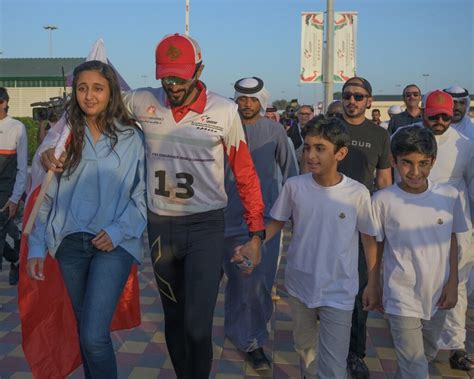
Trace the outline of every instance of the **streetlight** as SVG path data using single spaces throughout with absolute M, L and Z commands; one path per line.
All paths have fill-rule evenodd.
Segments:
M 301 92 L 302 84 L 297 84 L 298 90 L 298 99 L 299 103 L 301 101 L 302 103 Z
M 425 93 L 429 92 L 428 91 L 428 79 L 430 75 L 429 73 L 423 73 L 422 75 L 425 79 Z
M 52 56 L 52 31 L 59 29 L 57 28 L 59 27 L 50 24 L 42 27 L 46 30 L 49 30 L 49 54 L 51 58 Z

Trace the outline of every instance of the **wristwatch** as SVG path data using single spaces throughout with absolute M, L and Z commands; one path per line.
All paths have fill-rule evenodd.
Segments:
M 264 230 L 260 230 L 258 231 L 253 231 L 249 232 L 249 237 L 252 238 L 254 236 L 256 236 L 260 238 L 262 242 L 265 241 L 266 235 L 266 231 Z

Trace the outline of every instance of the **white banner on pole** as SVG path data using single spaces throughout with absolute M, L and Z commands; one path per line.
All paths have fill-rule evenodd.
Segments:
M 301 59 L 300 82 L 303 83 L 321 83 L 322 81 L 323 40 L 324 18 L 323 12 L 302 12 L 301 17 Z
M 334 62 L 334 83 L 343 82 L 356 75 L 356 42 L 357 20 L 357 12 L 335 12 L 334 39 L 334 49 L 335 53 Z

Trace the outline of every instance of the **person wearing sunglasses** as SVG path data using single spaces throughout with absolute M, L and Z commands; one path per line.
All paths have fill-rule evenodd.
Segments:
M 298 122 L 293 124 L 287 131 L 288 137 L 292 140 L 293 144 L 296 154 L 298 162 L 301 163 L 302 159 L 303 149 L 303 142 L 302 133 L 305 126 L 308 121 L 314 117 L 314 108 L 310 105 L 303 105 L 298 108 L 296 113 Z
M 421 99 L 421 91 L 416 84 L 408 84 L 403 90 L 402 96 L 406 107 L 405 111 L 391 118 L 389 123 L 388 130 L 392 136 L 399 127 L 408 125 L 416 123 L 421 121 L 421 111 L 419 106 Z
M 338 171 L 351 178 L 365 185 L 372 194 L 376 188 L 381 189 L 392 184 L 391 167 L 389 159 L 390 138 L 388 132 L 365 117 L 365 113 L 372 103 L 372 88 L 369 82 L 361 77 L 353 77 L 345 82 L 342 89 L 342 103 L 343 109 L 342 120 L 348 129 L 351 140 L 347 157 L 338 164 Z M 352 319 L 351 338 L 347 363 L 352 376 L 358 378 L 369 378 L 369 371 L 364 359 L 366 352 L 366 327 L 368 312 L 363 310 L 362 295 L 368 281 L 367 267 L 363 247 L 359 243 L 359 259 L 358 263 L 359 289 L 356 299 Z
M 450 350 L 449 360 L 451 368 L 469 371 L 474 369 L 474 361 L 467 353 L 465 348 L 466 332 L 467 284 L 470 273 L 474 266 L 474 247 L 471 240 L 472 232 L 472 221 L 474 217 L 474 141 L 467 139 L 459 131 L 452 127 L 454 102 L 450 94 L 440 90 L 436 90 L 427 94 L 423 100 L 422 114 L 423 118 L 422 122 L 417 124 L 430 129 L 435 135 L 438 146 L 438 152 L 437 159 L 428 179 L 436 182 L 449 184 L 457 188 L 460 193 L 467 221 L 470 228 L 468 232 L 457 234 L 459 249 L 459 264 L 458 269 L 459 275 L 458 302 L 455 308 L 448 312 L 445 325 L 438 346 L 442 349 Z
M 19 233 L 14 221 L 18 208 L 18 204 L 26 188 L 27 168 L 27 149 L 28 149 L 26 128 L 21 122 L 8 116 L 9 102 L 9 95 L 6 88 L 1 87 L 0 90 L 0 267 L 1 269 L 3 256 L 10 263 L 9 284 L 14 285 L 18 283 L 19 275 Z M 14 239 L 14 246 L 11 248 L 6 240 L 7 234 Z
M 156 48 L 156 79 L 161 80 L 162 88 L 139 89 L 125 95 L 125 102 L 143 127 L 147 149 L 148 208 L 148 231 L 152 261 L 165 316 L 165 338 L 173 366 L 178 378 L 209 378 L 213 356 L 212 338 L 213 315 L 220 283 L 224 249 L 224 209 L 228 201 L 224 186 L 224 155 L 233 172 L 242 202 L 250 241 L 247 255 L 253 266 L 244 270 L 249 273 L 260 263 L 260 247 L 264 238 L 263 202 L 258 177 L 249 151 L 237 106 L 233 101 L 207 90 L 200 78 L 204 68 L 201 50 L 197 41 L 187 35 L 177 34 L 164 36 Z

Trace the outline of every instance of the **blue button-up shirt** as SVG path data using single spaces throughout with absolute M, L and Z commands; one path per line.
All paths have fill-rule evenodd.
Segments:
M 28 258 L 45 257 L 47 249 L 54 256 L 59 245 L 66 236 L 80 231 L 96 235 L 103 229 L 112 240 L 114 247 L 121 246 L 140 262 L 143 255 L 143 247 L 142 236 L 146 223 L 145 170 L 145 158 L 143 136 L 139 130 L 131 127 L 119 127 L 122 132 L 117 133 L 118 141 L 112 151 L 109 138 L 103 135 L 94 143 L 88 127 L 86 126 L 82 158 L 76 170 L 69 176 L 65 174 L 56 176 L 51 183 L 28 240 L 29 246 Z

